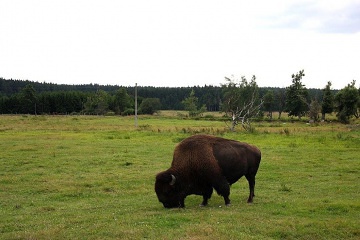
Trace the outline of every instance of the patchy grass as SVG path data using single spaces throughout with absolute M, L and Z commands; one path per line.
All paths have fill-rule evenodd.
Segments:
M 358 218 L 360 214 L 360 166 L 359 161 L 360 131 L 358 125 L 347 126 L 334 123 L 322 123 L 315 126 L 300 122 L 255 122 L 256 131 L 251 134 L 240 131 L 235 133 L 228 132 L 224 123 L 219 121 L 179 119 L 174 116 L 139 117 L 139 127 L 135 129 L 133 117 L 55 116 L 25 116 L 0 116 L 0 237 L 4 239 L 215 239 L 359 239 Z M 184 138 L 197 133 L 212 134 L 255 144 L 262 150 L 263 156 L 256 182 L 256 196 L 253 204 L 247 204 L 248 188 L 246 180 L 242 179 L 231 187 L 232 207 L 224 207 L 223 199 L 214 194 L 207 207 L 199 208 L 201 196 L 190 196 L 185 200 L 186 209 L 164 209 L 157 199 L 153 189 L 155 174 L 169 167 L 175 145 Z

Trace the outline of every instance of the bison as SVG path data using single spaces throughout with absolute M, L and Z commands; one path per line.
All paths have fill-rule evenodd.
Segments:
M 258 170 L 261 159 L 261 152 L 257 147 L 241 142 L 208 135 L 195 135 L 185 139 L 177 145 L 174 151 L 172 164 L 168 170 L 156 174 L 155 191 L 159 200 L 165 208 L 185 207 L 184 200 L 189 195 L 194 194 L 203 196 L 203 200 L 200 206 L 206 206 L 213 192 L 213 188 L 223 197 L 226 205 L 230 205 L 230 186 L 237 181 L 244 175 L 248 181 L 250 192 L 247 202 L 252 203 L 254 195 L 255 177 Z

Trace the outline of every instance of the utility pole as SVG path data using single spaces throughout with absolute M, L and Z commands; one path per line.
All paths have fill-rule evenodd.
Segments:
M 135 125 L 136 129 L 138 125 L 138 121 L 137 110 L 138 112 L 137 107 L 137 83 L 135 83 Z

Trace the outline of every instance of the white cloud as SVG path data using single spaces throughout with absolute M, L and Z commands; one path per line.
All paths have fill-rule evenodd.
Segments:
M 351 0 L 339 1 L 333 0 L 329 1 L 321 0 L 316 1 L 297 1 L 295 2 L 289 1 L 290 4 L 276 17 L 275 15 L 270 15 L 267 20 L 275 19 L 275 22 L 270 24 L 270 26 L 284 28 L 297 28 L 319 32 L 330 33 L 355 33 L 360 32 L 360 0 Z
M 0 31 L 3 35 L 0 39 L 0 77 L 24 79 L 62 83 L 91 83 L 133 85 L 136 81 L 141 85 L 167 86 L 218 85 L 224 81 L 224 77 L 233 74 L 239 77 L 244 75 L 250 78 L 254 73 L 260 86 L 286 86 L 291 84 L 291 74 L 305 68 L 306 75 L 303 81 L 311 87 L 323 87 L 331 79 L 334 87 L 341 88 L 353 79 L 359 79 L 359 68 L 355 65 L 360 59 L 359 16 L 358 12 L 359 1 L 259 1 L 193 1 L 187 0 L 174 2 L 157 0 L 151 1 L 138 0 L 132 1 L 90 0 L 84 1 L 22 0 L 0 1 Z

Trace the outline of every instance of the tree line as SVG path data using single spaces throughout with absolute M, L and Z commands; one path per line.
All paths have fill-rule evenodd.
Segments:
M 227 114 L 229 118 L 234 118 L 233 128 L 239 119 L 244 123 L 255 115 L 239 116 L 250 111 L 249 106 L 258 107 L 256 112 L 272 120 L 272 112 L 279 112 L 279 118 L 284 111 L 291 117 L 295 116 L 299 118 L 306 115 L 315 121 L 325 118 L 325 114 L 335 111 L 340 121 L 347 123 L 352 116 L 359 117 L 359 98 L 360 90 L 355 87 L 355 80 L 347 85 L 344 89 L 338 90 L 331 89 L 331 81 L 322 89 L 308 89 L 300 82 L 305 75 L 304 70 L 292 75 L 292 84 L 285 88 L 279 88 L 257 87 L 255 75 L 249 83 L 244 76 L 239 79 L 225 77 L 225 83 L 220 86 L 201 86 L 171 88 L 167 87 L 137 87 L 139 113 L 151 114 L 159 110 L 188 110 L 191 117 L 206 111 L 221 111 Z M 95 114 L 99 115 L 110 114 L 128 115 L 134 114 L 135 104 L 135 86 L 127 86 L 90 84 L 84 85 L 68 85 L 17 80 L 0 78 L 0 114 Z

